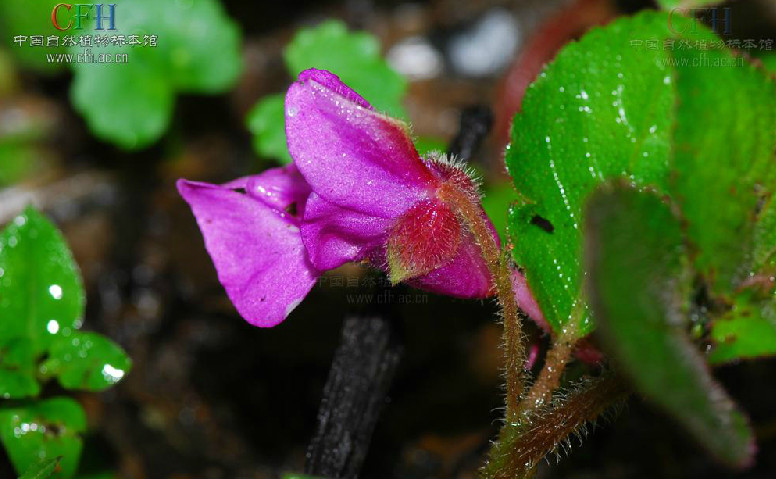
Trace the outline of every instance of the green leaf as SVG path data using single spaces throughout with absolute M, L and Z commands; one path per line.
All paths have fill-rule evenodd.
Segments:
M 423 156 L 433 152 L 444 152 L 447 150 L 447 146 L 446 142 L 442 140 L 437 138 L 425 137 L 419 137 L 414 140 L 415 147 L 420 155 Z
M 135 149 L 149 145 L 162 136 L 168 127 L 172 113 L 175 96 L 174 87 L 164 73 L 159 71 L 150 65 L 144 65 L 141 57 L 150 55 L 146 52 L 132 51 L 134 66 L 124 65 L 80 64 L 77 68 L 70 94 L 74 106 L 85 118 L 92 133 L 101 138 L 112 142 L 125 149 Z
M 776 355 L 776 306 L 772 299 L 768 301 L 753 301 L 748 298 L 739 296 L 730 311 L 720 318 L 716 319 L 712 322 L 711 336 L 714 346 L 708 357 L 710 362 L 718 364 L 740 359 L 748 359 Z
M 691 278 L 688 274 L 680 222 L 656 194 L 638 192 L 628 187 L 601 188 L 590 197 L 585 216 L 585 259 L 589 282 L 589 297 L 605 350 L 624 373 L 628 375 L 639 392 L 666 411 L 714 455 L 727 464 L 741 467 L 751 462 L 754 452 L 754 438 L 745 418 L 724 391 L 713 380 L 701 355 L 685 333 L 686 304 Z
M 691 9 L 722 3 L 722 0 L 657 0 L 660 7 L 666 10 L 670 10 L 678 8 L 689 11 Z
M 41 373 L 47 376 L 57 376 L 61 385 L 68 389 L 77 389 L 95 391 L 101 391 L 117 383 L 128 373 L 131 367 L 131 361 L 120 347 L 107 338 L 93 332 L 74 332 L 68 336 L 59 336 L 50 347 L 48 359 L 40 366 Z
M 50 36 L 57 36 L 57 43 L 61 42 L 61 37 L 66 33 L 56 29 L 51 20 L 52 9 L 58 2 L 15 0 L 3 0 L 0 4 L 0 32 L 3 32 L 3 44 L 17 59 L 23 67 L 30 68 L 40 73 L 51 74 L 62 70 L 65 64 L 48 62 L 45 54 L 61 54 L 66 52 L 66 48 L 61 46 L 50 46 L 34 47 L 30 46 L 29 36 L 36 35 L 42 35 L 46 46 L 46 39 Z M 19 35 L 28 37 L 26 42 L 21 45 L 14 42 L 14 38 Z
M 676 113 L 675 151 L 672 196 L 677 199 L 688 225 L 687 232 L 689 239 L 697 248 L 695 259 L 696 269 L 705 276 L 715 292 L 729 295 L 751 271 L 750 251 L 754 247 L 755 227 L 754 219 L 759 203 L 774 191 L 774 152 L 776 148 L 776 83 L 759 69 L 726 50 L 676 50 L 677 74 L 676 88 L 680 99 Z M 776 247 L 772 232 L 766 243 L 757 246 L 759 250 Z M 760 241 L 767 241 L 761 233 Z M 712 119 L 707 122 L 698 119 Z
M 102 46 L 91 49 L 94 54 L 127 54 L 127 62 L 109 64 L 81 62 L 73 63 L 74 79 L 71 89 L 71 96 L 74 106 L 85 118 L 92 132 L 100 138 L 113 142 L 126 149 L 142 148 L 159 139 L 168 127 L 176 92 L 218 93 L 226 90 L 235 82 L 242 68 L 239 29 L 216 0 L 196 0 L 188 2 L 160 2 L 152 0 L 116 0 L 116 30 L 110 34 L 135 35 L 154 35 L 158 37 L 157 46 Z M 82 49 L 74 48 L 72 54 L 83 53 Z
M 386 61 L 381 57 L 379 40 L 367 32 L 349 32 L 342 21 L 329 20 L 315 27 L 300 30 L 286 48 L 284 56 L 289 75 L 295 79 L 301 71 L 311 68 L 324 69 L 332 72 L 371 103 L 377 109 L 397 118 L 406 118 L 406 113 L 402 105 L 402 99 L 406 90 L 406 82 L 402 76 L 390 68 Z M 276 94 L 264 98 L 252 108 L 246 119 L 249 131 L 254 135 L 254 148 L 260 156 L 273 158 L 287 164 L 292 161 L 286 147 L 284 108 L 284 94 Z
M 556 331 L 569 322 L 580 293 L 582 280 L 580 251 L 581 245 L 582 202 L 597 185 L 610 178 L 621 176 L 638 185 L 650 185 L 660 191 L 666 191 L 673 121 L 671 113 L 675 99 L 671 68 L 666 65 L 670 50 L 643 48 L 645 39 L 661 40 L 670 36 L 666 13 L 644 12 L 634 17 L 617 20 L 603 28 L 593 29 L 578 42 L 566 46 L 527 91 L 513 125 L 512 142 L 506 153 L 506 163 L 522 202 L 510 211 L 509 228 L 515 260 L 526 272 L 527 279 L 546 318 Z M 580 334 L 586 334 L 594 327 L 586 310 L 581 316 Z M 673 21 L 678 27 L 690 21 L 680 16 Z M 714 37 L 706 31 L 699 39 Z
M 21 479 L 49 479 L 54 473 L 61 459 L 62 458 L 56 458 L 44 459 L 35 464 L 27 469 L 23 475 L 18 478 Z
M 0 344 L 0 396 L 6 399 L 15 398 L 20 398 L 39 395 L 40 387 L 37 382 L 35 364 L 36 356 L 31 341 L 25 338 L 5 338 Z
M 301 71 L 312 68 L 329 70 L 339 76 L 341 80 L 371 103 L 376 109 L 384 112 L 393 117 L 407 118 L 401 102 L 406 89 L 406 82 L 402 76 L 390 68 L 380 53 L 380 45 L 378 39 L 366 32 L 349 32 L 342 21 L 329 20 L 314 28 L 301 30 L 287 47 L 284 56 L 290 75 L 295 78 Z
M 139 24 L 165 32 L 164 38 L 160 32 L 160 41 L 169 42 L 169 47 L 164 51 L 165 61 L 169 64 L 172 83 L 182 92 L 220 93 L 228 90 L 235 83 L 242 71 L 243 65 L 241 43 L 241 34 L 237 22 L 229 18 L 218 0 L 196 0 L 188 2 L 160 2 L 153 0 L 145 0 L 146 4 L 158 6 L 160 15 L 165 15 L 160 19 L 154 19 L 154 23 L 148 14 Z M 132 9 L 139 8 L 137 0 L 131 0 Z
M 273 94 L 265 97 L 252 108 L 247 117 L 247 125 L 249 130 L 253 135 L 253 143 L 254 149 L 259 156 L 276 159 L 282 163 L 287 164 L 293 162 L 287 147 L 285 131 L 284 102 L 285 98 L 284 94 Z
M 518 200 L 518 196 L 512 184 L 507 183 L 485 186 L 483 193 L 482 204 L 485 211 L 492 222 L 502 241 L 504 243 L 506 239 L 507 223 L 507 218 L 511 205 Z
M 83 410 L 77 402 L 69 398 L 55 398 L 46 400 L 26 403 L 20 406 L 0 409 L 0 438 L 16 470 L 24 471 L 39 461 L 61 457 L 60 470 L 52 477 L 64 479 L 72 477 L 76 470 L 79 460 L 82 447 L 81 433 L 86 430 L 86 418 Z
M 771 74 L 776 75 L 776 54 L 763 55 L 765 56 L 760 57 L 760 61 L 761 61 L 765 69 L 771 73 Z
M 56 336 L 69 333 L 81 326 L 84 303 L 84 294 L 78 269 L 61 234 L 48 220 L 32 208 L 28 208 L 23 214 L 15 218 L 0 234 L 0 337 L 4 343 L 9 339 L 25 338 L 30 341 L 33 352 L 37 354 L 46 350 Z
M 757 222 L 754 228 L 754 249 L 752 255 L 752 270 L 756 272 L 767 266 L 774 267 L 776 260 L 776 200 L 772 196 L 765 204 L 761 212 L 759 213 Z

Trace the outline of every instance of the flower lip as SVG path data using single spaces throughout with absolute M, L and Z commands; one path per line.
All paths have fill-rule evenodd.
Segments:
M 242 317 L 255 326 L 270 327 L 283 321 L 294 305 L 298 304 L 312 288 L 320 272 L 311 265 L 299 233 L 298 219 L 286 213 L 285 208 L 293 204 L 304 205 L 307 195 L 303 178 L 292 168 L 276 168 L 254 177 L 242 178 L 223 185 L 181 180 L 176 183 L 180 194 L 190 206 L 205 240 L 205 246 L 217 271 L 219 280 Z

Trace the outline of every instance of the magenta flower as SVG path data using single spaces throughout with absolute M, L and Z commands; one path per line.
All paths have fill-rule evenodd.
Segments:
M 414 148 L 406 124 L 376 112 L 369 103 L 328 71 L 306 70 L 290 88 L 286 97 L 286 126 L 288 145 L 294 164 L 221 185 L 179 180 L 177 189 L 192 208 L 221 281 L 240 314 L 253 325 L 268 327 L 280 323 L 303 299 L 323 272 L 349 262 L 366 261 L 388 273 L 393 283 L 404 281 L 421 289 L 462 298 L 482 298 L 491 295 L 491 277 L 478 245 L 450 200 L 451 192 L 469 198 L 473 204 L 480 205 L 476 186 L 461 168 L 440 155 L 422 159 Z M 495 232 L 481 207 L 477 207 L 497 240 Z

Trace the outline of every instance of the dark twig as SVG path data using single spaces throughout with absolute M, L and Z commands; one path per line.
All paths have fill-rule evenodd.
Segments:
M 376 315 L 349 317 L 344 322 L 340 340 L 324 390 L 318 417 L 318 425 L 307 452 L 306 473 L 330 477 L 353 478 L 357 477 L 367 451 L 372 434 L 400 358 L 402 347 L 395 338 L 390 320 Z
M 459 132 L 449 145 L 447 153 L 468 162 L 489 132 L 493 121 L 491 110 L 486 106 L 472 106 L 465 109 L 461 112 L 460 125 Z

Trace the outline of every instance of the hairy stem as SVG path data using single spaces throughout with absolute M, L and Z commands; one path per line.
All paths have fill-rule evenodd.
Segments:
M 593 421 L 612 406 L 626 399 L 630 392 L 626 385 L 613 375 L 609 375 L 583 383 L 580 387 L 565 397 L 535 409 L 518 424 L 506 423 L 501 430 L 498 441 L 491 449 L 488 461 L 481 471 L 484 478 L 492 479 L 514 479 L 530 477 L 533 473 L 536 466 L 546 455 L 561 446 L 572 434 L 584 434 L 586 423 Z
M 525 361 L 519 308 L 513 292 L 508 257 L 501 250 L 486 220 L 477 198 L 473 198 L 453 185 L 447 183 L 439 195 L 453 204 L 473 235 L 489 268 L 503 315 L 503 327 L 506 386 L 506 416 L 508 423 L 517 421 L 519 412 L 518 401 L 523 391 L 523 365 Z
M 526 396 L 519 404 L 519 414 L 525 417 L 529 416 L 537 409 L 548 403 L 552 399 L 552 394 L 559 386 L 565 368 L 570 359 L 578 339 L 577 320 L 576 315 L 555 339 L 551 348 L 548 352 L 545 360 L 545 364 L 539 375 Z

